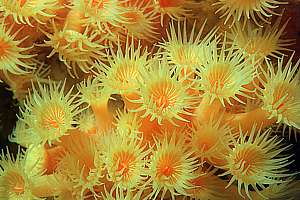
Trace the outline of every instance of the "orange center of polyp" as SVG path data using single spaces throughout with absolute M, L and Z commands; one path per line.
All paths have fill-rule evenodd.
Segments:
M 50 118 L 49 123 L 52 127 L 57 128 L 59 127 L 57 121 L 53 119 L 51 119 Z
M 16 194 L 20 195 L 24 193 L 24 187 L 25 183 L 23 177 L 19 174 L 15 172 L 10 172 L 9 174 L 8 172 L 7 181 L 8 185 L 9 183 L 10 189 L 10 190 Z
M 165 96 L 160 96 L 155 102 L 157 106 L 157 107 L 166 108 L 168 107 L 170 103 L 167 97 Z
M 254 168 L 259 167 L 262 162 L 263 158 L 263 153 L 254 145 L 250 145 L 241 150 L 237 153 L 235 159 L 234 158 L 236 172 L 239 173 L 236 175 L 243 175 L 241 174 L 248 175 L 252 173 Z
M 225 64 L 216 64 L 208 75 L 208 80 L 210 84 L 211 91 L 209 92 L 214 92 L 219 89 L 222 89 L 225 85 L 225 83 L 231 81 L 229 80 L 230 74 L 230 72 L 227 65 Z
M 59 128 L 60 124 L 63 124 L 65 119 L 65 115 L 64 111 L 57 109 L 59 108 L 54 108 L 52 111 L 44 113 L 43 126 L 44 127 L 50 130 L 51 128 L 55 128 L 55 129 Z
M 118 160 L 119 164 L 118 165 L 117 171 L 122 173 L 123 176 L 128 174 L 130 166 L 130 165 L 134 159 L 134 155 L 132 153 L 126 152 L 120 152 L 115 155 L 115 160 Z
M 9 44 L 6 43 L 6 42 L 1 39 L 0 40 L 0 57 L 4 56 L 9 48 L 10 48 Z
M 24 193 L 24 189 L 23 185 L 19 184 L 21 185 L 16 185 L 13 190 L 16 194 L 23 194 Z
M 183 5 L 184 1 L 185 0 L 159 0 L 159 4 L 161 8 L 172 7 L 178 7 L 182 5 Z
M 165 82 L 161 83 L 161 82 L 153 86 L 152 91 L 153 99 L 155 103 L 158 108 L 162 108 L 164 109 L 175 104 L 177 98 L 176 91 L 173 84 L 169 82 Z
M 209 151 L 217 142 L 215 137 L 213 136 L 215 135 L 204 134 L 206 133 L 201 133 L 200 132 L 201 136 L 199 136 L 198 141 L 198 145 L 197 145 L 199 150 L 205 152 Z
M 165 166 L 162 170 L 162 174 L 165 176 L 169 176 L 173 174 L 174 169 L 170 166 Z
M 168 177 L 173 175 L 175 171 L 175 169 L 174 165 L 176 165 L 176 155 L 165 155 L 165 156 L 161 158 L 158 164 L 157 171 L 159 176 L 166 176 Z

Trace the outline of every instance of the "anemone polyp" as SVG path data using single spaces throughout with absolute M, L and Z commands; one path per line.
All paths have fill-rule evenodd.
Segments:
M 261 26 L 259 20 L 263 21 L 265 23 L 271 23 L 265 18 L 269 18 L 273 15 L 279 15 L 272 10 L 278 7 L 278 5 L 285 4 L 288 2 L 273 0 L 221 0 L 217 0 L 219 1 L 213 4 L 219 6 L 219 9 L 215 13 L 222 12 L 221 18 L 226 17 L 225 20 L 224 24 L 225 24 L 230 20 L 228 19 L 232 19 L 232 24 L 233 24 L 237 21 L 244 20 L 244 23 L 250 18 L 254 21 L 256 25 Z
M 264 88 L 258 87 L 259 97 L 262 101 L 262 108 L 270 112 L 270 118 L 275 117 L 277 118 L 277 123 L 282 123 L 300 129 L 300 112 L 299 77 L 300 73 L 297 70 L 300 63 L 300 58 L 295 65 L 292 64 L 292 56 L 285 65 L 282 57 L 280 60 L 279 58 L 276 67 L 276 71 L 274 66 L 269 62 L 267 62 L 267 67 L 266 71 L 262 70 L 264 72 L 264 76 L 261 80 L 262 86 Z
M 41 143 L 45 144 L 47 141 L 50 145 L 54 141 L 59 139 L 62 136 L 67 133 L 68 130 L 75 128 L 72 126 L 76 123 L 74 118 L 80 111 L 77 107 L 80 103 L 74 103 L 74 99 L 76 98 L 76 95 L 72 96 L 72 89 L 66 94 L 64 94 L 64 84 L 57 84 L 49 82 L 48 86 L 44 86 L 40 83 L 38 83 L 38 88 L 33 87 L 33 92 L 31 96 L 25 100 L 25 109 L 22 109 L 20 119 L 26 123 L 32 135 L 32 143 L 38 144 Z
M 21 74 L 28 73 L 28 69 L 29 70 L 35 69 L 31 59 L 35 56 L 33 55 L 28 54 L 30 49 L 32 49 L 32 47 L 22 47 L 22 43 L 26 38 L 20 39 L 22 40 L 17 40 L 16 38 L 19 32 L 20 31 L 18 31 L 14 33 L 12 32 L 13 26 L 8 27 L 3 21 L 2 21 L 0 25 L 0 69 L 4 72 L 9 72 L 13 74 Z
M 80 93 L 80 98 L 82 103 L 88 103 L 86 104 L 93 106 L 91 107 L 96 106 L 100 103 L 104 101 L 106 105 L 112 93 L 111 92 L 104 89 L 99 80 L 100 79 L 94 78 L 95 79 L 89 78 L 80 83 L 77 87 L 81 94 Z
M 119 110 L 117 113 L 115 125 L 116 129 L 117 130 L 119 134 L 124 135 L 124 136 L 136 139 L 142 139 L 142 134 L 143 134 L 139 129 L 141 126 L 141 120 L 139 119 L 137 114 L 129 112 L 123 111 L 123 112 Z
M 151 42 L 151 40 L 157 41 L 158 40 L 159 32 L 158 28 L 159 22 L 158 18 L 159 16 L 155 11 L 153 6 L 150 1 L 142 0 L 143 1 L 127 2 L 124 5 L 126 11 L 122 14 L 125 18 L 127 23 L 124 24 L 125 30 L 126 28 L 125 33 L 137 39 L 149 41 Z
M 16 125 L 13 131 L 9 137 L 9 141 L 15 143 L 17 143 L 22 146 L 28 148 L 32 143 L 31 137 L 28 133 L 28 125 L 24 122 L 20 120 L 19 119 L 16 123 Z
M 60 159 L 56 171 L 57 171 L 57 175 L 63 177 L 64 184 L 68 184 L 66 185 L 69 186 L 68 190 L 72 193 L 67 196 L 76 196 L 76 199 L 84 199 L 88 196 L 92 196 L 96 197 L 97 195 L 94 189 L 94 186 L 101 184 L 100 180 L 103 176 L 102 172 L 103 168 L 90 168 L 86 166 L 84 161 L 80 160 L 73 154 L 67 153 L 64 157 Z M 66 195 L 66 191 L 62 191 L 61 195 L 60 193 L 61 198 Z M 59 185 L 57 183 L 59 189 L 63 189 L 64 185 Z M 86 156 L 87 159 L 93 159 L 90 161 L 94 162 L 94 158 Z
M 215 176 L 216 170 L 217 172 L 216 168 L 211 170 L 210 168 L 206 169 L 201 168 L 195 172 L 194 173 L 198 176 L 190 181 L 194 187 L 191 189 L 187 190 L 188 193 L 191 198 L 196 199 L 202 199 L 207 200 L 211 199 L 218 200 L 227 199 L 231 199 L 234 197 L 228 192 L 224 191 L 225 186 L 226 188 L 226 183 L 225 181 L 220 179 L 216 174 Z
M 262 27 L 257 28 L 249 22 L 247 22 L 246 27 L 243 29 L 241 24 L 238 22 L 232 27 L 231 31 L 230 38 L 237 49 L 244 49 L 246 53 L 250 56 L 255 56 L 256 60 L 273 57 L 275 58 L 279 58 L 284 55 L 286 51 L 292 51 L 287 47 L 292 45 L 294 40 L 290 39 L 283 39 L 284 31 L 289 21 L 289 20 L 282 24 L 281 23 L 281 17 L 278 17 L 274 24 L 270 24 L 266 25 L 262 28 Z
M 177 138 L 174 133 L 170 139 L 165 138 L 160 141 L 156 141 L 154 150 L 150 160 L 149 169 L 150 180 L 152 181 L 152 186 L 153 190 L 150 195 L 151 199 L 156 199 L 161 191 L 162 192 L 161 197 L 162 200 L 168 191 L 171 196 L 172 200 L 174 200 L 176 195 L 187 195 L 187 191 L 193 187 L 189 180 L 196 178 L 196 175 L 193 173 L 197 167 L 197 163 L 196 158 L 192 156 L 192 151 L 188 149 L 184 143 L 184 138 Z
M 94 134 L 96 131 L 96 120 L 94 115 L 91 110 L 92 109 L 89 109 L 85 110 L 78 115 L 78 120 L 77 120 L 79 125 L 78 127 L 80 131 L 85 132 L 83 133 Z
M 103 33 L 104 32 L 112 33 L 111 30 L 111 26 L 114 26 L 119 27 L 126 22 L 125 18 L 122 15 L 124 12 L 122 5 L 121 6 L 122 1 L 114 0 L 75 0 L 73 3 L 75 7 L 79 8 L 85 14 L 83 15 L 87 18 L 86 25 L 91 25 L 97 27 L 98 31 Z
M 57 173 L 64 176 L 77 186 L 73 190 L 77 191 L 80 195 L 80 199 L 83 199 L 91 193 L 92 195 L 97 196 L 95 189 L 95 187 L 101 183 L 100 179 L 104 177 L 104 164 L 102 160 L 98 155 L 99 151 L 98 147 L 98 143 L 96 142 L 95 135 L 88 135 L 84 133 L 75 131 L 73 133 L 62 138 L 60 145 L 62 145 L 66 153 L 62 157 L 59 162 L 57 166 Z
M 226 157 L 227 163 L 223 168 L 227 171 L 220 176 L 228 175 L 232 176 L 227 186 L 228 187 L 236 180 L 238 184 L 238 192 L 242 197 L 242 187 L 243 187 L 248 198 L 252 199 L 248 189 L 250 185 L 260 196 L 265 197 L 260 192 L 257 186 L 258 186 L 264 189 L 266 185 L 271 185 L 281 183 L 283 178 L 290 177 L 295 174 L 286 172 L 289 170 L 284 168 L 294 161 L 290 161 L 291 155 L 287 156 L 279 155 L 291 146 L 289 145 L 285 146 L 281 143 L 283 139 L 277 139 L 277 136 L 271 136 L 271 128 L 263 132 L 261 130 L 257 131 L 254 125 L 248 137 L 244 133 L 240 132 L 240 137 L 235 143 L 234 147 Z
M 201 38 L 205 23 L 201 26 L 200 31 L 196 34 L 196 22 L 194 22 L 193 26 L 189 34 L 187 30 L 186 19 L 182 26 L 182 22 L 177 22 L 177 28 L 173 20 L 170 24 L 170 31 L 167 31 L 167 41 L 161 42 L 158 46 L 162 48 L 164 51 L 160 53 L 164 54 L 168 59 L 170 64 L 176 66 L 180 72 L 181 71 L 186 75 L 189 73 L 194 73 L 198 67 L 202 66 L 205 62 L 205 51 L 208 47 L 212 39 L 215 35 L 217 29 L 213 29 L 203 38 Z
M 187 90 L 191 85 L 186 85 L 181 81 L 177 81 L 176 75 L 172 76 L 174 70 L 170 70 L 167 62 L 164 58 L 162 62 L 155 59 L 151 68 L 150 71 L 144 69 L 141 73 L 141 80 L 139 84 L 140 90 L 138 91 L 139 99 L 131 101 L 138 104 L 138 108 L 131 110 L 133 112 L 141 112 L 143 119 L 150 115 L 150 121 L 156 120 L 160 125 L 165 120 L 174 124 L 179 121 L 188 122 L 187 118 L 192 113 L 186 110 L 189 109 L 194 108 L 195 104 L 195 96 L 190 95 Z M 186 117 L 183 117 L 184 114 Z
M 226 40 L 224 40 L 221 48 L 219 51 L 216 45 L 211 45 L 211 49 L 209 53 L 206 54 L 206 63 L 200 67 L 197 73 L 199 77 L 199 90 L 202 90 L 204 92 L 203 97 L 208 99 L 211 104 L 214 100 L 218 100 L 225 108 L 225 102 L 231 104 L 233 99 L 239 102 L 244 103 L 241 99 L 242 96 L 249 97 L 248 93 L 254 92 L 244 87 L 244 86 L 252 82 L 255 76 L 255 63 L 252 58 L 247 58 L 245 54 L 241 51 L 235 51 L 233 45 L 230 47 L 225 47 Z
M 140 42 L 135 48 L 133 40 L 129 40 L 127 37 L 125 48 L 124 52 L 122 46 L 120 42 L 118 42 L 117 50 L 115 52 L 111 46 L 108 56 L 108 60 L 109 66 L 103 64 L 97 65 L 100 70 L 105 72 L 98 76 L 102 86 L 113 93 L 122 95 L 126 94 L 131 93 L 137 90 L 139 86 L 138 81 L 140 79 L 140 75 L 141 69 L 147 68 L 149 64 L 148 57 L 148 53 L 146 50 L 142 50 Z
M 299 195 L 300 191 L 299 189 L 299 185 L 298 181 L 295 180 L 295 177 L 290 177 L 292 178 L 288 178 L 283 182 L 278 184 L 274 184 L 262 190 L 261 193 L 266 197 L 270 199 L 274 198 L 281 199 L 291 199 L 295 198 L 296 199 Z M 253 193 L 253 199 L 264 199 L 256 193 L 255 192 L 250 193 L 252 194 Z
M 60 7 L 57 0 L 5 0 L 1 0 L 0 3 L 0 12 L 2 12 L 4 17 L 6 17 L 11 16 L 17 24 L 27 24 L 31 26 L 34 26 L 36 21 L 37 22 L 41 24 L 45 24 L 48 19 L 55 16 L 54 12 L 60 8 Z
M 69 74 L 73 77 L 78 77 L 78 67 L 82 71 L 86 73 L 91 72 L 92 68 L 93 68 L 96 61 L 101 62 L 105 55 L 103 50 L 106 46 L 101 45 L 101 40 L 97 38 L 97 34 L 88 34 L 90 33 L 88 29 L 86 29 L 82 32 L 79 32 L 76 30 L 69 29 L 65 27 L 63 30 L 59 30 L 54 26 L 54 33 L 52 34 L 44 32 L 49 39 L 47 40 L 43 46 L 48 46 L 53 48 L 51 52 L 47 57 L 52 57 L 56 53 L 58 53 L 59 60 L 63 62 L 67 67 Z
M 40 175 L 33 172 L 25 170 L 25 159 L 26 155 L 23 154 L 19 148 L 15 158 L 11 155 L 7 148 L 6 156 L 3 150 L 2 151 L 0 158 L 0 199 L 33 199 L 38 198 L 32 194 L 32 180 Z
M 29 92 L 31 85 L 31 84 L 35 84 L 38 80 L 44 82 L 45 80 L 44 78 L 49 75 L 49 70 L 50 66 L 45 65 L 45 63 L 41 63 L 36 59 L 32 59 L 33 62 L 35 62 L 35 66 L 36 68 L 31 71 L 27 71 L 29 72 L 25 74 L 9 74 L 9 77 L 3 77 L 3 78 L 8 85 L 10 85 L 10 89 L 9 90 L 13 92 L 13 98 L 19 100 L 17 101 L 22 101 L 25 99 Z
M 119 134 L 118 132 L 113 132 L 108 135 L 104 136 L 103 141 L 103 149 L 104 161 L 106 165 L 108 172 L 109 180 L 113 182 L 116 188 L 126 189 L 130 191 L 135 188 L 139 188 L 143 183 L 146 179 L 147 174 L 146 173 L 145 167 L 147 157 L 151 150 L 146 150 L 144 145 L 143 147 L 141 139 L 140 141 L 127 137 L 129 136 Z
M 232 143 L 231 129 L 226 123 L 222 124 L 222 117 L 218 117 L 214 114 L 215 115 L 211 115 L 209 121 L 205 123 L 198 122 L 193 125 L 190 132 L 189 144 L 195 153 L 195 156 L 202 161 L 206 160 L 215 165 L 219 166 L 225 163 L 223 158 L 228 152 Z
M 163 24 L 164 16 L 165 15 L 166 15 L 175 20 L 180 20 L 186 17 L 190 17 L 191 15 L 189 7 L 197 5 L 196 4 L 196 3 L 190 0 L 154 0 L 155 7 L 158 13 L 161 13 L 161 24 Z

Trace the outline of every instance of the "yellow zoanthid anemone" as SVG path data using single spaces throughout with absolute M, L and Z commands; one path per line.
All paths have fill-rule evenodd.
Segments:
M 26 38 L 20 39 L 22 40 L 17 40 L 16 38 L 19 32 L 19 31 L 15 32 L 11 31 L 13 30 L 13 26 L 10 26 L 10 27 L 0 20 L 0 70 L 6 73 L 8 72 L 14 74 L 21 74 L 28 73 L 28 70 L 30 70 L 34 69 L 34 66 L 32 62 L 33 55 L 28 54 L 32 47 L 22 47 L 22 43 Z
M 26 154 L 24 155 L 19 148 L 15 159 L 7 149 L 6 156 L 3 150 L 0 157 L 0 199 L 3 200 L 20 200 L 18 199 L 28 200 L 41 199 L 33 195 L 32 187 L 32 183 L 33 179 L 41 175 L 34 170 L 32 171 L 30 170 L 26 171 L 25 166 Z
M 26 150 L 26 158 L 24 161 L 24 170 L 27 172 L 29 172 L 37 174 L 44 174 L 46 171 L 46 150 L 43 144 L 38 144 L 40 145 L 30 145 Z
M 79 108 L 80 103 L 75 103 L 75 99 L 77 95 L 72 95 L 72 88 L 64 95 L 65 82 L 56 83 L 49 81 L 49 84 L 45 85 L 38 83 L 38 87 L 33 86 L 33 90 L 32 94 L 28 97 L 24 103 L 24 105 L 21 109 L 21 114 L 19 120 L 23 121 L 26 124 L 23 126 L 27 127 L 27 133 L 31 135 L 32 140 L 32 144 L 47 143 L 51 144 L 54 140 L 55 141 L 59 140 L 61 136 L 65 135 L 70 129 L 73 129 L 76 122 L 74 118 L 77 114 L 81 112 Z
M 141 126 L 141 121 L 136 113 L 128 112 L 126 110 L 122 111 L 118 110 L 116 115 L 114 124 L 117 131 L 120 135 L 125 135 L 123 136 L 129 137 L 133 139 L 142 139 L 142 134 L 144 134 L 140 131 L 139 130 Z
M 235 23 L 237 21 L 244 20 L 244 24 L 245 23 L 250 19 L 254 21 L 256 25 L 261 26 L 259 21 L 262 21 L 266 23 L 270 23 L 267 18 L 271 17 L 273 15 L 280 15 L 272 11 L 280 5 L 285 4 L 287 4 L 287 2 L 282 0 L 245 0 L 247 1 L 241 0 L 217 0 L 219 1 L 213 4 L 216 5 L 220 8 L 215 12 L 217 13 L 222 12 L 221 17 L 221 18 L 225 17 L 225 21 L 224 24 L 225 24 L 231 19 L 232 22 L 231 25 Z
M 72 77 L 79 77 L 78 72 L 78 68 L 85 73 L 91 72 L 93 68 L 96 61 L 100 62 L 104 59 L 105 55 L 104 51 L 105 47 L 101 44 L 102 40 L 97 36 L 99 35 L 95 33 L 88 28 L 82 28 L 82 24 L 79 23 L 81 19 L 76 18 L 77 12 L 76 10 L 70 11 L 68 16 L 70 17 L 69 21 L 78 20 L 78 24 L 66 23 L 63 29 L 59 30 L 53 22 L 54 29 L 53 34 L 48 33 L 44 32 L 49 39 L 50 40 L 45 40 L 45 44 L 41 46 L 47 46 L 52 47 L 52 51 L 50 53 L 47 57 L 51 57 L 55 54 L 58 53 L 59 60 L 63 62 L 66 66 L 69 73 Z M 74 11 L 74 14 L 72 13 Z
M 125 33 L 127 36 L 127 34 L 137 39 L 141 40 L 145 40 L 150 42 L 159 40 L 159 35 L 160 33 L 158 29 L 159 19 L 158 21 L 159 14 L 156 13 L 154 7 L 151 2 L 152 1 L 146 0 L 137 0 L 133 1 L 125 1 L 124 5 L 125 11 L 123 15 L 126 19 L 126 23 L 123 25 L 125 29 Z
M 155 120 L 160 124 L 164 123 L 165 120 L 175 125 L 179 122 L 189 122 L 188 117 L 193 114 L 188 109 L 194 108 L 195 102 L 196 97 L 189 94 L 188 89 L 190 88 L 190 84 L 184 84 L 182 80 L 178 80 L 175 74 L 174 70 L 170 70 L 170 67 L 166 60 L 166 59 L 159 60 L 156 58 L 154 58 L 149 70 L 146 69 L 141 72 L 142 81 L 139 82 L 140 89 L 138 90 L 139 98 L 136 100 L 130 100 L 133 102 L 139 104 L 138 108 L 129 111 L 135 112 L 139 112 L 142 114 L 142 118 L 150 117 L 151 122 Z
M 101 179 L 103 176 L 101 168 L 91 168 L 84 166 L 85 163 L 80 160 L 74 155 L 67 153 L 61 160 L 58 164 L 55 175 L 60 178 L 64 181 L 66 185 L 56 185 L 58 192 L 61 197 L 57 199 L 63 199 L 63 196 L 71 196 L 76 199 L 86 199 L 89 197 L 95 198 L 100 195 L 96 188 L 102 185 Z M 64 188 L 67 186 L 72 188 Z
M 96 122 L 96 128 L 100 131 L 104 131 L 111 128 L 112 123 L 113 119 L 113 113 L 109 110 L 109 106 L 108 105 L 111 98 L 112 93 L 108 90 L 103 87 L 100 82 L 98 78 L 93 78 L 89 77 L 89 78 L 83 81 L 78 85 L 78 89 L 80 92 L 80 102 L 87 104 L 90 106 L 95 116 Z
M 3 17 L 12 17 L 14 21 L 18 24 L 26 24 L 31 26 L 35 26 L 35 22 L 42 24 L 45 24 L 48 19 L 55 17 L 55 11 L 56 11 L 61 8 L 60 7 L 57 0 L 0 0 L 0 12 L 3 13 Z
M 77 89 L 80 91 L 80 95 L 79 95 L 81 103 L 85 103 L 92 107 L 103 103 L 107 104 L 108 101 L 112 93 L 109 91 L 108 91 L 103 87 L 101 82 L 98 78 L 88 77 L 88 78 L 77 85 Z
M 299 197 L 300 193 L 300 189 L 299 184 L 300 186 L 299 180 L 296 180 L 295 177 L 293 177 L 285 180 L 281 183 L 277 184 L 274 184 L 268 187 L 264 188 L 261 192 L 263 195 L 269 199 L 273 200 L 292 199 L 290 200 L 296 199 Z M 258 200 L 262 200 L 267 199 L 260 196 L 255 192 L 251 192 L 252 195 L 253 193 L 253 199 Z
M 224 164 L 224 158 L 228 153 L 233 142 L 232 141 L 231 129 L 228 124 L 224 123 L 223 116 L 220 117 L 215 114 L 210 114 L 212 115 L 208 116 L 209 119 L 205 124 L 200 121 L 195 122 L 191 128 L 189 136 L 189 145 L 195 153 L 195 155 L 201 162 L 206 161 L 215 165 L 216 166 L 220 166 Z
M 293 56 L 291 56 L 289 60 L 284 65 L 284 58 L 279 59 L 275 67 L 271 62 L 266 62 L 267 67 L 266 71 L 262 70 L 264 76 L 265 77 L 261 78 L 262 87 L 257 87 L 259 93 L 259 97 L 262 101 L 262 108 L 270 113 L 270 118 L 275 117 L 277 118 L 277 123 L 281 123 L 300 129 L 300 95 L 299 90 L 300 84 L 299 79 L 300 73 L 296 71 L 299 69 L 300 59 L 293 66 L 292 61 Z
M 149 167 L 149 174 L 151 182 L 152 187 L 152 191 L 149 196 L 149 199 L 157 199 L 160 195 L 163 200 L 166 194 L 170 195 L 171 199 L 175 200 L 175 196 L 179 195 L 183 195 L 187 196 L 188 194 L 187 190 L 192 189 L 193 185 L 190 181 L 198 176 L 194 173 L 198 166 L 196 157 L 192 156 L 193 152 L 188 149 L 183 136 L 177 137 L 174 133 L 169 139 L 166 137 L 159 141 L 156 140 L 150 160 Z
M 13 92 L 13 98 L 18 100 L 20 102 L 24 100 L 29 93 L 32 84 L 36 84 L 38 82 L 45 83 L 49 80 L 45 78 L 50 75 L 50 68 L 51 66 L 39 61 L 39 60 L 33 58 L 32 60 L 35 64 L 35 68 L 28 73 L 24 74 L 16 75 L 18 74 L 8 74 L 10 75 L 3 80 L 11 87 L 7 89 Z
M 125 18 L 122 16 L 125 11 L 121 4 L 125 1 L 113 0 L 74 0 L 73 5 L 78 8 L 83 12 L 84 16 L 87 20 L 85 25 L 92 26 L 93 26 L 97 28 L 98 32 L 103 33 L 108 33 L 112 34 L 111 30 L 111 26 L 118 27 L 120 27 L 122 24 L 127 23 Z
M 56 172 L 61 176 L 65 177 L 65 179 L 75 184 L 73 190 L 77 191 L 77 195 L 79 194 L 77 188 L 80 192 L 80 199 L 84 199 L 85 197 L 90 195 L 95 197 L 100 195 L 98 190 L 102 184 L 102 179 L 104 176 L 104 164 L 103 160 L 100 156 L 99 146 L 96 135 L 88 135 L 80 132 L 76 132 L 66 136 L 61 140 L 60 146 L 61 144 L 67 152 L 62 158 L 58 164 Z
M 18 120 L 11 134 L 8 138 L 10 142 L 16 143 L 22 146 L 27 148 L 32 144 L 33 144 L 32 140 L 32 136 L 30 132 L 29 125 L 24 122 L 25 121 L 19 120 Z
M 76 183 L 74 182 L 68 177 L 58 173 L 56 173 L 52 176 L 54 176 L 54 179 L 50 181 L 49 181 L 53 188 L 55 189 L 56 193 L 54 197 L 54 200 L 67 200 L 65 199 L 72 200 L 76 200 L 80 199 L 81 192 L 81 188 L 80 187 L 76 187 Z
M 253 188 L 260 196 L 264 197 L 262 193 L 260 193 L 258 187 L 263 188 L 267 185 L 270 187 L 275 184 L 282 183 L 286 177 L 290 177 L 295 175 L 285 168 L 294 161 L 289 159 L 294 155 L 280 155 L 292 145 L 283 145 L 283 138 L 278 140 L 277 136 L 271 136 L 271 128 L 263 132 L 261 130 L 255 131 L 256 127 L 254 125 L 248 138 L 247 134 L 240 131 L 240 137 L 235 143 L 233 148 L 226 157 L 227 163 L 223 168 L 227 171 L 220 176 L 230 175 L 231 178 L 227 186 L 228 187 L 236 181 L 237 181 L 238 193 L 243 197 L 242 191 L 244 190 L 248 198 L 252 200 L 250 193 L 249 186 Z
M 81 112 L 78 116 L 77 123 L 78 121 L 78 129 L 82 132 L 88 134 L 95 134 L 96 132 L 96 120 L 95 116 L 92 111 L 91 109 L 87 108 L 87 109 Z
M 203 39 L 202 36 L 203 30 L 206 23 L 205 21 L 200 29 L 198 33 L 196 33 L 196 20 L 194 23 L 190 33 L 188 33 L 186 22 L 188 21 L 185 20 L 182 26 L 182 22 L 177 22 L 177 28 L 175 25 L 173 20 L 170 24 L 170 31 L 167 31 L 167 40 L 165 40 L 158 45 L 163 51 L 160 53 L 165 55 L 171 65 L 175 65 L 182 74 L 185 75 L 189 74 L 192 75 L 195 73 L 196 69 L 204 64 L 206 59 L 205 54 L 206 50 L 211 42 L 211 41 L 215 36 L 217 29 L 212 29 Z
M 163 24 L 164 18 L 165 14 L 166 15 L 172 19 L 175 20 L 181 20 L 187 17 L 191 17 L 192 16 L 191 12 L 191 8 L 196 6 L 197 4 L 198 3 L 192 0 L 153 0 L 155 7 L 156 11 L 161 14 L 161 24 Z
M 282 24 L 281 23 L 281 17 L 277 17 L 276 21 L 272 24 L 268 24 L 263 27 L 256 27 L 248 21 L 244 30 L 239 22 L 235 23 L 231 30 L 230 36 L 229 36 L 233 43 L 237 49 L 244 49 L 246 54 L 250 56 L 255 56 L 256 60 L 267 58 L 272 58 L 270 57 L 278 58 L 283 56 L 285 51 L 292 51 L 287 47 L 292 45 L 294 40 L 292 39 L 284 39 L 282 38 L 285 29 L 289 21 L 289 20 Z
M 216 45 L 212 45 L 210 50 L 206 55 L 206 63 L 202 66 L 201 66 L 197 72 L 198 76 L 198 82 L 199 84 L 198 89 L 203 92 L 203 97 L 210 105 L 216 100 L 221 103 L 224 108 L 226 103 L 233 105 L 232 101 L 236 101 L 245 104 L 242 99 L 243 97 L 250 98 L 249 93 L 254 92 L 244 87 L 248 84 L 252 82 L 255 76 L 255 70 L 256 72 L 255 64 L 252 58 L 247 57 L 243 52 L 243 50 L 236 51 L 234 45 L 229 46 L 231 47 L 226 47 L 226 35 L 225 38 L 220 49 L 218 49 Z
M 146 146 L 142 144 L 142 140 L 139 140 L 135 138 L 131 138 L 126 135 L 119 134 L 116 130 L 103 136 L 102 140 L 103 152 L 103 158 L 106 168 L 108 172 L 108 180 L 112 181 L 114 184 L 113 188 L 121 189 L 125 190 L 130 191 L 141 188 L 145 183 L 147 176 L 146 169 L 147 159 L 151 149 L 146 149 Z
M 99 152 L 98 147 L 99 147 L 98 142 L 96 138 L 97 137 L 94 133 L 94 135 L 90 135 L 74 130 L 72 134 L 64 136 L 58 144 L 59 145 L 63 147 L 67 153 L 69 153 L 80 162 L 81 166 L 85 166 L 86 168 L 90 169 L 94 168 L 98 166 L 98 163 L 95 161 L 98 161 Z
M 190 181 L 194 187 L 190 189 L 187 190 L 188 195 L 193 199 L 202 200 L 222 200 L 227 199 L 225 200 L 233 199 L 233 195 L 229 193 L 231 192 L 230 191 L 226 191 L 225 186 L 226 188 L 226 182 L 218 177 L 219 176 L 215 175 L 217 168 L 212 169 L 208 168 L 209 169 L 203 169 L 201 168 L 193 172 L 198 176 Z
M 101 84 L 105 89 L 109 90 L 113 94 L 119 94 L 125 97 L 131 93 L 135 93 L 139 86 L 139 82 L 141 70 L 147 68 L 149 64 L 148 54 L 147 49 L 142 50 L 140 42 L 138 44 L 136 48 L 134 44 L 133 39 L 130 40 L 128 36 L 126 43 L 124 48 L 119 40 L 117 47 L 117 51 L 113 50 L 113 46 L 110 46 L 110 50 L 108 56 L 108 65 L 100 64 L 96 66 L 100 71 L 104 71 L 98 77 Z

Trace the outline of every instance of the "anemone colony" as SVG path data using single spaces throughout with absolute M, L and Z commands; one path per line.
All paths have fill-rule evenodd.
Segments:
M 183 0 L 0 0 L 0 80 L 6 83 L 19 103 L 18 121 L 8 140 L 20 145 L 17 155 L 12 155 L 8 149 L 0 155 L 0 199 L 10 200 L 53 199 L 67 200 L 114 199 L 120 200 L 159 199 L 296 199 L 300 192 L 300 184 L 297 180 L 297 172 L 290 171 L 288 167 L 296 158 L 286 151 L 291 148 L 278 133 L 282 129 L 284 134 L 297 136 L 300 125 L 299 61 L 292 48 L 295 40 L 283 37 L 288 21 L 281 20 L 285 15 L 283 5 L 289 3 L 283 0 L 205 0 L 201 1 Z M 211 7 L 221 23 L 211 25 L 195 14 L 194 10 L 204 6 Z

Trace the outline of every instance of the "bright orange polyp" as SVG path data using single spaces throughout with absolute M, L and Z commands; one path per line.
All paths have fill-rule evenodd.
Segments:
M 134 161 L 134 155 L 132 153 L 128 152 L 121 152 L 114 155 L 114 158 L 117 163 L 117 161 L 119 162 L 118 166 L 117 171 L 122 172 L 122 175 L 125 176 L 127 175 L 125 174 L 128 174 L 130 167 L 130 163 Z
M 228 115 L 228 122 L 232 128 L 237 131 L 241 129 L 244 133 L 248 132 L 249 134 L 252 129 L 253 125 L 256 125 L 257 129 L 263 129 L 275 123 L 276 122 L 276 118 L 272 117 L 274 118 L 269 119 L 270 113 L 267 111 L 260 108 L 256 109 L 246 113 L 241 113 L 232 115 Z
M 110 127 L 111 123 L 112 125 L 113 118 L 112 113 L 110 113 L 109 109 L 108 111 L 107 102 L 103 102 L 103 103 L 96 105 L 92 105 L 92 109 L 94 114 L 95 114 L 96 121 L 96 125 L 98 130 L 102 130 L 103 131 Z
M 45 145 L 45 154 L 44 169 L 47 171 L 44 173 L 48 174 L 52 174 L 56 170 L 59 159 L 57 157 L 58 155 L 63 156 L 65 153 L 65 149 L 61 146 L 56 146 L 50 147 L 47 145 Z
M 162 169 L 160 169 L 161 174 L 165 176 L 171 176 L 174 172 L 174 170 L 172 166 L 166 166 Z

